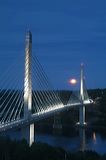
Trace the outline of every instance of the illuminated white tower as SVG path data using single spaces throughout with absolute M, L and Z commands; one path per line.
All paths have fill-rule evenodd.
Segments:
M 84 80 L 83 67 L 83 62 L 81 65 L 81 74 L 80 87 L 80 98 L 81 104 L 79 110 L 79 124 L 81 127 L 85 126 L 86 122 L 85 124 L 85 107 L 83 103 L 84 103 Z
M 25 70 L 24 85 L 24 119 L 28 121 L 30 119 L 32 107 L 32 88 L 31 73 L 31 58 L 32 42 L 32 35 L 30 31 L 29 30 L 26 34 L 26 39 L 25 54 Z M 34 124 L 30 124 L 26 126 L 22 129 L 23 133 L 23 138 L 25 138 L 29 144 L 30 146 L 34 141 Z
M 24 118 L 27 119 L 30 117 L 32 105 L 32 90 L 31 75 L 31 58 L 32 42 L 32 35 L 30 31 L 29 30 L 26 34 L 26 40 L 25 55 L 25 70 L 24 85 Z

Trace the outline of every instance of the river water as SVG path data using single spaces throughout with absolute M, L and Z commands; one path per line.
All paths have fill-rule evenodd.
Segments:
M 98 133 L 92 130 L 78 129 L 77 130 L 71 129 L 71 130 L 68 134 L 54 135 L 53 133 L 43 132 L 44 133 L 39 132 L 35 132 L 35 142 L 39 142 L 46 143 L 55 147 L 60 147 L 66 150 L 66 151 L 70 151 L 72 152 L 80 150 L 82 151 L 87 150 L 91 150 L 95 151 L 100 154 L 105 154 L 106 152 L 106 135 L 102 135 L 102 133 Z M 5 134 L 11 137 L 13 139 L 20 139 L 21 135 L 21 134 L 20 130 L 16 131 L 9 131 Z
M 72 135 L 72 134 L 67 136 L 63 135 L 59 136 L 51 134 L 36 134 L 36 135 L 35 141 L 39 142 L 38 141 L 49 144 L 50 145 L 57 147 L 61 147 L 66 150 L 69 151 L 73 152 L 75 151 L 82 150 L 80 151 L 89 150 L 95 151 L 100 154 L 105 154 L 106 152 L 106 136 L 103 136 L 102 134 L 94 132 L 95 131 L 89 131 L 91 132 L 86 131 L 83 129 L 79 129 L 79 133 L 77 132 L 78 133 L 73 136 Z

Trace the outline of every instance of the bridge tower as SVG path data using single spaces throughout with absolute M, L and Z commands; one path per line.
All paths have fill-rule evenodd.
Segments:
M 32 35 L 30 31 L 29 31 L 26 33 L 25 46 L 26 44 L 25 49 L 25 70 L 24 85 L 24 119 L 28 121 L 28 119 L 30 119 L 32 107 L 32 88 L 31 73 L 31 59 L 32 43 Z M 26 125 L 28 126 L 23 127 L 22 132 L 22 137 L 26 139 L 30 146 L 31 146 L 31 145 L 34 141 L 34 125 L 33 123 L 31 124 Z
M 81 70 L 80 81 L 80 98 L 81 104 L 79 108 L 79 126 L 84 127 L 86 125 L 85 120 L 85 112 L 84 99 L 84 75 L 83 66 L 84 66 L 82 62 L 81 66 Z

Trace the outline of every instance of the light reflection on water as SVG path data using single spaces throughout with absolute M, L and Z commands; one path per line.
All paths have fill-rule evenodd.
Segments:
M 96 142 L 97 138 L 96 140 L 96 134 L 97 133 L 93 132 L 93 140 L 95 144 Z
M 96 134 L 95 132 L 95 136 L 94 135 L 94 132 L 93 135 L 94 137 L 93 138 L 90 138 L 87 144 L 88 145 L 88 149 L 91 150 L 93 150 L 101 154 L 102 154 L 106 153 L 106 137 L 104 138 L 102 138 L 100 134 Z

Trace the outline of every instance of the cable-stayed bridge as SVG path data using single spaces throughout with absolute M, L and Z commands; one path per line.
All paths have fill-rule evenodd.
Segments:
M 85 86 L 85 82 L 83 70 L 83 64 L 81 64 L 81 73 L 80 90 L 79 95 L 73 94 L 72 94 L 67 104 L 65 105 L 62 103 L 57 92 L 53 89 L 44 71 L 37 58 L 33 57 L 32 52 L 32 35 L 30 31 L 28 31 L 26 35 L 25 58 L 25 63 L 23 75 L 23 81 L 21 82 L 23 86 L 21 89 L 18 85 L 18 88 L 17 85 L 13 88 L 14 87 L 7 85 L 7 89 L 2 83 L 3 89 L 0 90 L 0 132 L 5 131 L 8 129 L 20 127 L 22 129 L 24 137 L 25 138 L 27 139 L 30 145 L 33 143 L 34 139 L 34 122 L 52 115 L 58 112 L 64 111 L 68 108 L 76 106 L 80 107 L 79 108 L 79 124 L 82 128 L 85 124 L 85 106 L 90 104 L 94 102 L 89 98 L 86 87 Z M 13 81 L 11 78 L 12 84 L 17 81 L 18 83 L 18 75 L 14 75 L 16 79 Z

